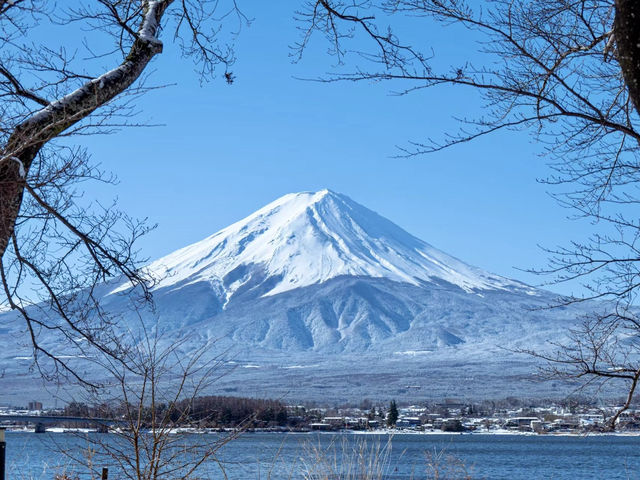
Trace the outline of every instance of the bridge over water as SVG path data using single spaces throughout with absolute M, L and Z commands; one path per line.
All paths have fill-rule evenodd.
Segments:
M 0 415 L 0 424 L 6 422 L 21 422 L 30 423 L 35 425 L 35 433 L 45 433 L 47 425 L 66 423 L 75 423 L 94 424 L 101 431 L 107 431 L 109 426 L 123 424 L 124 422 L 120 420 L 101 418 L 80 417 L 68 416 L 51 416 L 43 415 L 21 414 L 8 414 L 6 415 Z

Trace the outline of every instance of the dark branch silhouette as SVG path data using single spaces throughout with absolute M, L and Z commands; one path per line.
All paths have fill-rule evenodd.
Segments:
M 232 41 L 240 26 L 247 21 L 234 2 L 179 0 L 104 0 L 54 4 L 40 0 L 0 0 L 0 127 L 0 306 L 14 310 L 24 321 L 26 337 L 32 346 L 34 364 L 48 380 L 64 375 L 76 381 L 93 383 L 84 377 L 79 363 L 70 358 L 90 360 L 101 355 L 122 359 L 129 345 L 117 332 L 117 318 L 102 308 L 100 285 L 115 280 L 130 282 L 133 307 L 149 301 L 151 281 L 140 268 L 143 262 L 134 246 L 136 240 L 150 230 L 149 226 L 118 211 L 115 205 L 103 206 L 82 197 L 91 181 L 110 182 L 116 180 L 92 165 L 87 151 L 69 146 L 74 136 L 109 133 L 122 126 L 139 126 L 130 119 L 135 112 L 131 101 L 149 89 L 144 84 L 152 59 L 163 52 L 163 36 L 177 43 L 183 55 L 194 60 L 204 79 L 213 78 L 220 68 L 223 79 L 234 60 L 232 48 L 224 39 Z M 87 39 L 75 45 L 54 46 L 52 42 L 33 43 L 28 33 L 37 29 L 79 28 L 87 32 Z M 46 344 L 40 338 L 43 331 L 48 331 Z M 235 33 L 227 33 L 229 21 Z

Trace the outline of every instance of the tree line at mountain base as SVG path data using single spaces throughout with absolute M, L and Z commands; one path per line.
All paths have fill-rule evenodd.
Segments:
M 286 405 L 277 400 L 246 398 L 226 396 L 202 396 L 191 399 L 183 400 L 172 406 L 161 403 L 155 406 L 155 415 L 162 415 L 163 411 L 170 410 L 169 419 L 173 422 L 177 422 L 181 417 L 183 426 L 192 426 L 202 428 L 234 428 L 238 427 L 253 428 L 262 428 L 278 426 L 296 427 L 298 417 L 289 418 Z M 92 406 L 81 402 L 71 402 L 58 414 L 62 416 L 113 419 L 125 418 L 127 410 L 127 405 L 123 403 L 115 404 L 104 404 Z M 143 410 L 140 418 L 143 424 L 152 425 L 151 408 Z

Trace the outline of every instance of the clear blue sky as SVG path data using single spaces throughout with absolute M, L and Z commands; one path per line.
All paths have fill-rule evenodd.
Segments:
M 150 93 L 138 103 L 142 112 L 138 118 L 165 126 L 121 131 L 111 136 L 81 138 L 93 154 L 94 160 L 119 175 L 120 185 L 96 192 L 101 198 L 118 196 L 120 207 L 135 217 L 148 217 L 160 226 L 140 243 L 145 256 L 155 258 L 209 235 L 286 193 L 327 188 L 346 194 L 393 221 L 420 238 L 464 261 L 499 274 L 536 284 L 544 280 L 513 269 L 544 266 L 546 255 L 537 245 L 552 247 L 583 236 L 588 228 L 566 219 L 568 213 L 547 196 L 547 187 L 535 181 L 549 173 L 537 147 L 526 133 L 505 132 L 439 153 L 410 159 L 397 159 L 395 146 L 432 136 L 437 138 L 458 128 L 453 116 L 473 116 L 481 113 L 479 100 L 474 92 L 448 88 L 433 89 L 402 97 L 392 96 L 393 84 L 349 83 L 323 84 L 294 78 L 318 76 L 331 69 L 336 60 L 325 54 L 325 45 L 319 37 L 300 64 L 291 64 L 289 45 L 297 40 L 292 2 L 254 2 L 265 5 L 248 4 L 246 14 L 255 18 L 252 26 L 242 31 L 237 44 L 237 63 L 232 68 L 237 81 L 229 87 L 220 79 L 202 86 L 189 60 L 177 60 L 176 48 L 165 38 L 165 52 L 154 61 L 151 83 L 176 84 Z M 416 39 L 435 43 L 438 63 L 466 61 L 473 40 L 467 33 L 433 26 L 411 32 Z M 569 287 L 554 287 L 555 291 L 570 292 Z

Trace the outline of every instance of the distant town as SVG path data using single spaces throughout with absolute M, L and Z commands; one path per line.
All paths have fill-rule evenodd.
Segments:
M 453 400 L 421 405 L 397 405 L 393 400 L 383 406 L 364 400 L 360 406 L 324 407 L 309 405 L 287 405 L 279 401 L 210 396 L 197 398 L 190 402 L 187 415 L 174 427 L 182 431 L 221 431 L 230 430 L 293 432 L 339 432 L 343 431 L 385 433 L 393 432 L 404 433 L 420 432 L 481 433 L 578 434 L 611 432 L 611 420 L 621 405 L 596 406 L 577 401 L 550 402 L 546 404 L 537 404 L 515 399 L 469 403 Z M 12 431 L 56 432 L 82 429 L 106 432 L 116 428 L 126 428 L 127 419 L 118 408 L 104 405 L 93 407 L 80 403 L 71 403 L 63 408 L 44 409 L 41 402 L 32 401 L 23 407 L 0 406 L 0 427 Z M 621 413 L 616 422 L 615 432 L 640 435 L 640 406 L 635 406 Z

